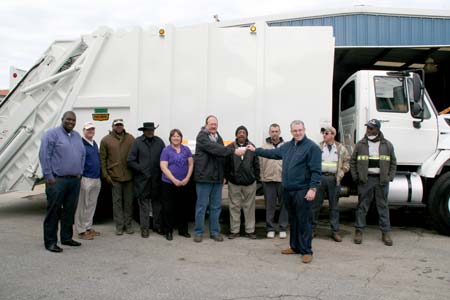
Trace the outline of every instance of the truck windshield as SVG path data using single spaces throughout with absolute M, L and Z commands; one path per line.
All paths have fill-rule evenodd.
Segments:
M 377 76 L 374 78 L 375 82 L 376 106 L 378 111 L 387 112 L 407 113 L 409 109 L 408 105 L 407 96 L 403 87 L 404 77 L 387 77 Z

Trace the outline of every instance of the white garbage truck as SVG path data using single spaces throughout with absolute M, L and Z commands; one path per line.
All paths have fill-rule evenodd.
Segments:
M 338 127 L 340 139 L 350 150 L 365 133 L 364 123 L 375 117 L 381 121 L 384 134 L 395 146 L 398 164 L 398 174 L 390 185 L 389 200 L 391 205 L 428 206 L 438 232 L 450 235 L 450 115 L 439 115 L 425 89 L 419 71 L 373 71 L 361 70 L 353 74 L 340 89 L 338 105 L 333 105 L 334 38 L 332 27 L 269 27 L 264 22 L 245 27 L 221 28 L 215 24 L 178 28 L 167 26 L 118 30 L 103 28 L 74 40 L 55 41 L 0 104 L 0 192 L 31 190 L 42 176 L 38 158 L 40 139 L 44 131 L 59 124 L 64 111 L 73 110 L 77 115 L 77 130 L 86 120 L 95 122 L 98 141 L 109 132 L 113 118 L 123 118 L 126 130 L 136 135 L 143 121 L 152 121 L 160 125 L 156 133 L 167 141 L 171 128 L 180 128 L 185 138 L 184 143 L 195 149 L 195 138 L 207 115 L 213 114 L 218 117 L 220 131 L 225 140 L 234 141 L 234 130 L 241 124 L 249 129 L 249 137 L 256 145 L 261 144 L 271 123 L 279 123 L 285 138 L 289 137 L 289 123 L 296 118 L 306 123 L 306 134 L 318 143 L 321 139 L 320 128 L 333 124 Z M 342 187 L 342 193 L 347 194 L 355 188 Z M 339 116 L 337 120 L 332 120 L 333 115 Z

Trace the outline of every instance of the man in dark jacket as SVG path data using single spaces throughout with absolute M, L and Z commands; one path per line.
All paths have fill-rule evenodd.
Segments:
M 293 139 L 279 147 L 272 149 L 255 148 L 250 145 L 246 147 L 250 150 L 255 151 L 256 155 L 272 159 L 282 159 L 282 183 L 284 190 L 284 194 L 283 198 L 287 206 L 290 226 L 290 248 L 283 250 L 281 254 L 303 254 L 303 263 L 310 263 L 312 260 L 312 202 L 315 198 L 317 189 L 320 185 L 321 173 L 321 150 L 315 143 L 306 137 L 304 123 L 299 120 L 294 120 L 290 126 Z
M 389 182 L 394 180 L 396 169 L 396 158 L 393 146 L 383 135 L 380 130 L 381 126 L 380 120 L 373 119 L 366 123 L 366 134 L 363 139 L 358 142 L 351 157 L 350 168 L 353 180 L 358 183 L 358 194 L 359 198 L 356 212 L 355 233 L 354 244 L 361 244 L 363 237 L 362 231 L 366 223 L 366 214 L 374 198 L 375 199 L 379 217 L 379 224 L 382 234 L 382 240 L 386 246 L 392 246 L 393 244 L 390 234 L 391 230 L 389 216 L 388 200 Z
M 241 214 L 241 207 L 244 213 L 246 238 L 256 239 L 255 228 L 255 207 L 256 185 L 256 181 L 260 179 L 260 169 L 258 157 L 253 152 L 249 151 L 240 157 L 234 155 L 227 158 L 225 175 L 228 182 L 229 208 L 230 216 L 230 232 L 229 239 L 233 239 L 239 237 Z M 226 147 L 235 150 L 240 148 L 244 148 L 248 145 L 253 145 L 248 139 L 248 129 L 244 126 L 239 126 L 236 130 L 236 141 Z
M 224 163 L 225 157 L 232 155 L 234 153 L 239 156 L 244 155 L 246 149 L 236 149 L 226 148 L 221 137 L 217 131 L 218 123 L 216 116 L 211 115 L 206 118 L 206 123 L 197 136 L 194 163 L 194 177 L 196 184 L 197 199 L 195 213 L 195 229 L 194 242 L 202 242 L 206 210 L 209 204 L 209 232 L 212 239 L 219 242 L 223 241 L 223 237 L 220 233 L 219 217 L 221 212 L 222 189 L 224 178 Z
M 140 213 L 140 219 L 141 235 L 144 239 L 149 237 L 150 213 L 152 211 L 154 219 L 153 227 L 155 231 L 160 230 L 162 222 L 161 217 L 161 180 L 160 157 L 161 153 L 165 146 L 164 142 L 159 137 L 154 135 L 155 129 L 159 126 L 155 126 L 153 122 L 146 122 L 138 130 L 144 132 L 141 136 L 135 139 L 128 156 L 128 166 L 134 171 L 134 193 L 138 201 Z

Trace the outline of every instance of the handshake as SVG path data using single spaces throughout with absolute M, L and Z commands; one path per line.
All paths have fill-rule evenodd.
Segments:
M 252 145 L 248 145 L 245 147 L 240 147 L 236 149 L 234 153 L 235 155 L 243 157 L 245 153 L 247 150 L 255 152 L 253 151 L 255 151 L 255 147 Z

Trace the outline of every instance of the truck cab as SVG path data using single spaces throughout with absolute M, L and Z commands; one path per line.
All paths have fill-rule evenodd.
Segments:
M 446 234 L 450 232 L 450 115 L 439 115 L 430 98 L 418 73 L 411 71 L 392 72 L 388 71 L 359 71 L 348 78 L 340 90 L 339 107 L 339 117 L 340 139 L 351 151 L 357 142 L 365 136 L 365 123 L 371 119 L 379 119 L 382 125 L 381 130 L 386 138 L 391 141 L 394 146 L 397 159 L 397 174 L 394 181 L 390 184 L 389 197 L 389 202 L 393 204 L 410 205 L 427 204 L 433 216 L 434 221 L 441 225 L 435 227 Z

